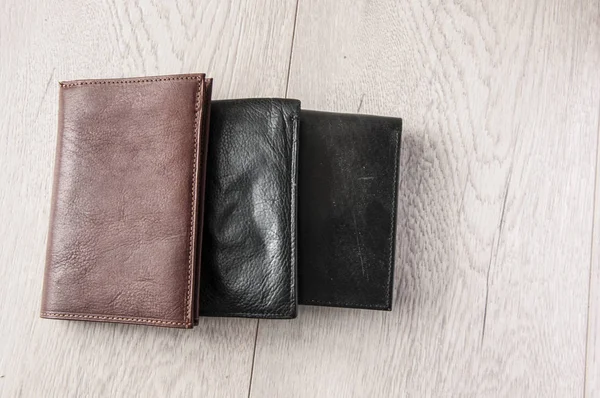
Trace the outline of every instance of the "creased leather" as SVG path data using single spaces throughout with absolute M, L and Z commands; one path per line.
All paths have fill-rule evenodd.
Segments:
M 299 204 L 298 279 L 300 304 L 387 310 L 392 310 L 392 297 L 396 218 L 396 198 L 402 121 L 398 118 L 308 111 L 302 110 L 301 115 L 299 146 Z
M 247 99 L 247 100 L 212 101 L 206 189 L 206 203 L 200 287 L 200 314 L 204 316 L 224 316 L 270 318 L 292 318 L 296 316 L 297 297 L 296 290 L 296 225 L 297 221 L 296 202 L 299 101 L 279 99 Z
M 201 74 L 123 79 L 64 82 L 60 87 L 59 124 L 53 196 L 41 317 L 48 318 L 115 322 L 186 328 L 192 327 L 195 313 L 194 298 L 196 266 L 196 231 L 200 228 L 203 199 L 198 184 L 202 182 L 205 148 L 206 116 L 211 82 Z

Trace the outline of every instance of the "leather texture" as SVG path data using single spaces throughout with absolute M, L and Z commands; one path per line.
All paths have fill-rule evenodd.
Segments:
M 197 186 L 203 181 L 206 137 L 206 119 L 209 105 L 210 81 L 201 74 L 124 79 L 72 81 L 60 83 L 59 127 L 55 167 L 55 176 L 41 316 L 46 318 L 114 322 L 185 328 L 192 327 L 196 311 L 193 307 L 196 276 L 196 232 L 200 227 L 203 204 L 202 189 Z
M 266 318 L 294 318 L 297 310 L 296 277 L 297 174 L 299 101 L 280 99 L 248 99 L 240 100 L 212 101 L 206 189 L 206 205 L 200 288 L 200 314 L 204 316 L 220 316 Z
M 298 220 L 299 236 L 298 247 L 299 253 L 298 278 L 299 304 L 387 310 L 391 310 L 392 304 L 393 275 L 396 221 L 396 199 L 402 122 L 399 118 L 307 111 L 301 111 L 299 145 L 299 195 Z

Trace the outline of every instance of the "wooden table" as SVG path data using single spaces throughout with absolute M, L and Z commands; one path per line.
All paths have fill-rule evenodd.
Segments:
M 86 396 L 308 397 L 495 396 L 565 397 L 600 396 L 600 185 L 597 180 L 600 106 L 600 9 L 597 0 L 495 1 L 469 0 L 349 0 L 139 1 L 45 1 L 3 0 L 0 5 L 0 391 L 1 397 Z M 285 97 L 301 99 L 303 108 L 404 117 L 401 162 L 394 312 L 383 312 L 302 307 L 295 321 L 203 319 L 193 332 L 147 327 L 42 320 L 38 317 L 47 232 L 57 120 L 58 80 L 167 74 L 202 71 L 215 78 L 214 98 Z

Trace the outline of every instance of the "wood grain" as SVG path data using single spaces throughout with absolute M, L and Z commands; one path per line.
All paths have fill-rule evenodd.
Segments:
M 251 396 L 324 397 L 453 396 L 582 396 L 584 387 L 588 295 L 600 90 L 598 74 L 600 29 L 598 4 L 594 1 L 435 1 L 300 0 L 292 57 L 288 96 L 301 99 L 303 108 L 400 116 L 406 121 L 402 145 L 394 312 L 390 313 L 303 307 L 297 320 L 260 322 Z
M 52 170 L 56 135 L 57 89 L 59 80 L 198 72 L 206 72 L 215 79 L 214 97 L 284 96 L 286 84 L 296 5 L 295 0 L 275 1 L 266 0 L 226 2 L 221 0 L 164 2 L 160 1 L 123 2 L 69 1 L 28 2 L 10 0 L 0 2 L 0 90 L 2 101 L 0 108 L 0 379 L 0 396 L 13 397 L 67 396 L 72 397 L 97 396 L 171 396 L 238 397 L 248 395 L 256 326 L 256 320 L 204 319 L 193 332 L 144 327 L 39 320 L 39 309 L 49 211 Z
M 589 290 L 588 328 L 587 337 L 586 374 L 585 383 L 585 397 L 600 397 L 600 180 L 600 150 L 597 151 L 595 197 L 594 220 L 593 233 Z M 598 136 L 600 141 L 600 122 L 598 128 Z
M 247 396 L 259 397 L 398 396 L 600 396 L 600 206 L 598 170 L 600 92 L 600 10 L 594 0 L 502 1 L 351 0 L 335 1 L 299 0 L 295 34 L 296 0 L 137 2 L 27 2 L 8 0 L 0 4 L 0 230 L 0 396 Z M 57 80 L 178 73 L 204 71 L 215 78 L 214 98 L 285 95 L 289 71 L 288 97 L 302 99 L 303 108 L 400 116 L 406 121 L 402 147 L 394 312 L 388 313 L 303 306 L 296 321 L 260 321 L 255 360 L 253 356 L 256 320 L 204 319 L 193 332 L 133 326 L 44 321 L 38 318 L 55 139 Z M 288 72 L 291 37 L 295 37 L 291 68 Z

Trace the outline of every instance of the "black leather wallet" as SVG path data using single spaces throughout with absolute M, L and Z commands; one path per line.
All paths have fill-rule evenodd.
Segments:
M 297 213 L 297 163 L 300 102 L 295 100 L 277 99 L 213 100 L 210 120 L 210 135 L 208 147 L 205 205 L 199 309 L 202 316 L 224 316 L 266 318 L 294 318 L 297 311 L 296 273 L 297 263 L 296 237 Z
M 396 218 L 396 200 L 402 120 L 397 118 L 350 114 L 301 111 L 299 143 L 299 204 L 298 279 L 300 304 L 391 310 L 392 300 Z

